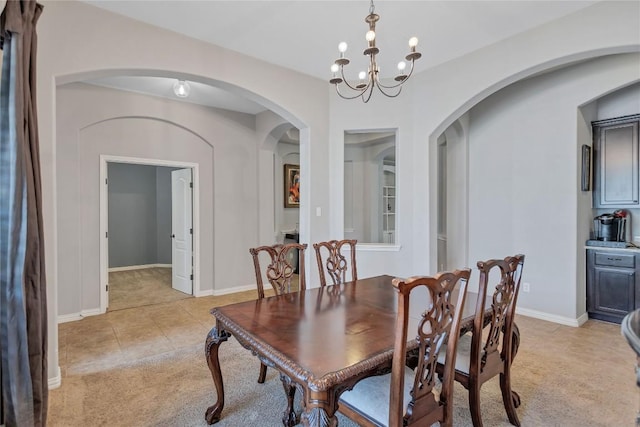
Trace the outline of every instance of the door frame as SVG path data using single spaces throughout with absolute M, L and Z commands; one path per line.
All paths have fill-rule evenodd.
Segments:
M 107 155 L 100 155 L 100 231 L 100 279 L 99 283 L 100 289 L 100 313 L 106 313 L 108 302 L 108 293 L 107 289 L 108 279 L 108 240 L 107 236 L 108 226 L 108 193 L 107 188 L 108 162 L 183 168 L 190 168 L 192 172 L 192 178 L 194 187 L 192 212 L 194 233 L 193 234 L 193 286 L 192 293 L 195 297 L 200 296 L 200 216 L 199 201 L 200 197 L 199 174 L 199 165 L 195 163 L 145 158 L 127 157 Z

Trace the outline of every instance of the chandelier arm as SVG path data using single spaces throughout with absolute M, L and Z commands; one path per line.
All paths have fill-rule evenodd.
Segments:
M 388 86 L 384 85 L 378 81 L 378 85 L 386 89 L 391 89 L 396 88 L 404 84 L 411 76 L 414 70 L 414 62 L 412 59 L 409 72 L 406 77 L 406 78 L 399 82 L 395 84 Z
M 341 93 L 337 84 L 335 86 L 337 94 L 342 98 L 345 99 L 354 99 L 363 95 L 363 92 L 356 93 L 355 95 L 351 96 L 346 96 Z
M 390 98 L 394 98 L 398 96 L 401 92 L 402 87 L 398 88 L 397 89 L 397 93 L 393 94 L 391 94 L 387 93 L 384 89 L 379 86 L 377 86 L 379 91 L 384 95 Z
M 380 83 L 379 77 L 375 75 L 375 79 L 374 84 L 382 94 L 388 97 L 393 98 L 397 97 L 400 93 L 401 91 L 401 87 L 399 88 L 397 87 L 398 85 L 391 87 L 386 87 Z M 398 93 L 392 94 L 386 91 L 386 89 L 393 89 L 396 88 L 397 92 Z
M 393 89 L 398 88 L 401 84 L 402 83 L 390 86 L 386 86 L 381 83 L 379 79 L 380 78 L 376 78 L 376 85 L 381 92 L 386 95 L 389 96 L 384 90 L 385 89 Z
M 359 89 L 351 85 L 345 77 L 343 67 L 340 68 L 343 83 L 352 90 L 360 93 L 356 96 L 359 96 L 367 90 L 371 84 L 371 78 L 369 77 L 367 84 L 364 88 Z
M 362 94 L 362 99 L 364 103 L 367 103 L 371 98 L 375 84 L 375 83 L 370 87 L 368 96 L 367 96 L 365 100 L 365 93 Z

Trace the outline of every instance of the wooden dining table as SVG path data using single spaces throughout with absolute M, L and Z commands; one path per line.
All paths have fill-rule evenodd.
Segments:
M 219 422 L 224 405 L 224 386 L 218 355 L 220 344 L 232 336 L 244 347 L 258 357 L 266 365 L 278 371 L 285 390 L 287 404 L 282 420 L 285 427 L 301 423 L 306 426 L 325 427 L 338 425 L 336 415 L 340 395 L 364 378 L 390 372 L 393 352 L 397 306 L 397 293 L 392 285 L 393 276 L 384 275 L 335 285 L 317 288 L 214 308 L 210 311 L 217 323 L 206 337 L 205 354 L 217 394 L 217 401 L 205 411 L 208 424 Z M 477 295 L 469 292 L 466 299 L 460 333 L 472 331 Z M 299 418 L 294 410 L 293 401 L 296 390 L 301 391 L 303 411 Z M 516 326 L 514 333 L 516 350 L 520 337 Z M 415 340 L 410 340 L 408 351 L 415 347 Z M 491 311 L 488 305 L 484 315 L 490 316 Z

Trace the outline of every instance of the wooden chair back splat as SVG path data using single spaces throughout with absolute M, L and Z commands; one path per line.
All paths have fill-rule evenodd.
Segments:
M 260 254 L 264 253 L 268 254 L 270 260 L 265 267 L 264 273 L 268 281 L 273 289 L 276 295 L 280 295 L 292 292 L 292 281 L 297 275 L 298 281 L 298 291 L 306 291 L 304 254 L 308 244 L 290 243 L 288 244 L 278 244 L 270 246 L 262 246 L 254 248 L 250 248 L 250 254 L 252 255 L 258 291 L 258 299 L 263 299 L 265 296 L 263 280 L 263 268 L 260 263 Z M 258 383 L 264 383 L 266 376 L 267 366 L 261 362 Z M 297 257 L 298 265 L 298 274 L 296 275 L 294 266 L 291 257 Z
M 478 296 L 472 334 L 463 336 L 460 341 L 470 341 L 470 346 L 459 345 L 458 358 L 455 374 L 455 380 L 464 386 L 469 392 L 469 406 L 474 427 L 482 427 L 480 407 L 480 389 L 483 384 L 499 374 L 503 401 L 509 421 L 516 426 L 521 426 L 515 409 L 520 405 L 520 396 L 511 389 L 511 365 L 519 344 L 519 332 L 514 322 L 516 307 L 525 255 L 520 254 L 504 258 L 478 262 L 477 266 L 480 272 Z M 499 279 L 492 293 L 490 293 L 491 303 L 490 317 L 486 315 L 486 311 L 490 277 L 492 273 Z
M 355 385 L 352 390 L 342 394 L 338 410 L 362 426 L 429 426 L 438 421 L 443 426 L 452 426 L 453 380 L 457 343 L 470 269 L 442 272 L 433 277 L 416 277 L 405 280 L 394 279 L 393 284 L 398 293 L 398 304 L 391 374 L 366 378 Z M 427 290 L 428 300 L 420 320 L 409 319 L 410 293 L 418 288 Z M 433 392 L 436 385 L 436 369 L 439 352 L 444 343 L 448 341 L 447 362 L 439 395 Z M 418 363 L 414 372 L 406 366 L 408 339 L 414 338 L 417 345 Z M 378 401 L 373 396 L 382 396 Z
M 278 244 L 270 246 L 262 246 L 250 249 L 253 260 L 258 290 L 258 299 L 264 298 L 263 270 L 260 264 L 260 253 L 268 253 L 270 261 L 265 267 L 264 273 L 268 281 L 277 295 L 288 293 L 292 291 L 292 280 L 296 275 L 294 265 L 292 264 L 291 257 L 297 257 L 298 261 L 298 271 L 299 291 L 303 291 L 306 289 L 305 276 L 304 253 L 308 244 L 288 243 L 290 244 Z
M 349 269 L 351 272 L 351 281 L 357 280 L 356 249 L 357 240 L 331 240 L 331 241 L 315 243 L 313 246 L 315 250 L 321 286 L 327 286 L 326 275 L 327 273 L 335 286 L 347 282 L 346 274 Z M 343 247 L 350 247 L 350 262 L 348 262 L 346 257 L 342 252 Z

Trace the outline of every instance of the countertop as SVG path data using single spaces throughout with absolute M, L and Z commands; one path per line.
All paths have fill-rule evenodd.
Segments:
M 614 251 L 621 252 L 619 251 L 628 252 L 640 253 L 640 248 L 636 247 L 617 248 L 613 247 L 593 246 L 586 245 L 585 248 L 586 249 L 605 251 Z

